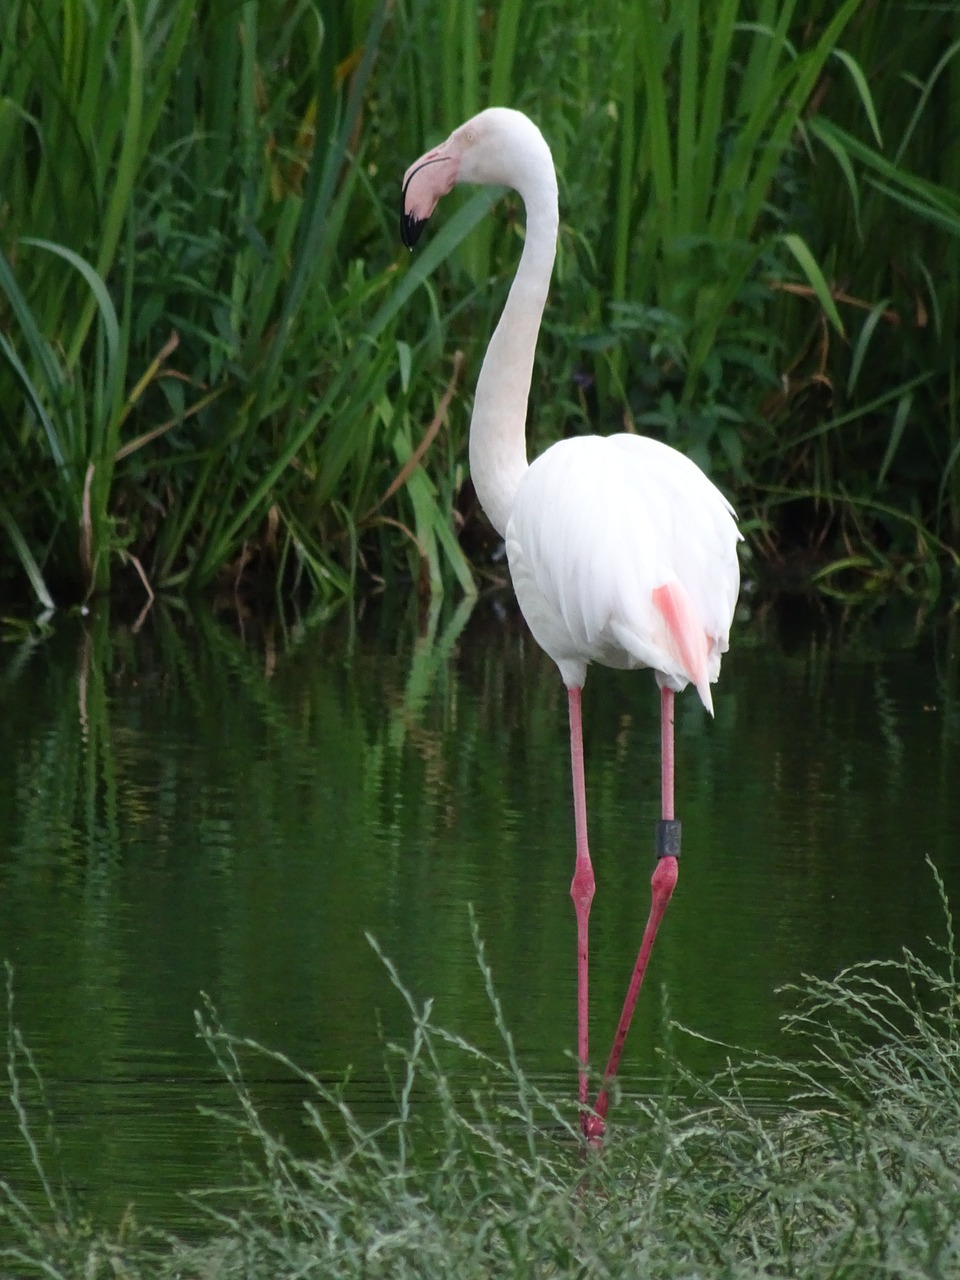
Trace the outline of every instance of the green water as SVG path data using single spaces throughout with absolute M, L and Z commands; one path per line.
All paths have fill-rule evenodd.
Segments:
M 348 1097 L 371 1121 L 389 1107 L 382 1040 L 408 1035 L 403 1006 L 365 935 L 373 934 L 418 998 L 434 997 L 438 1021 L 496 1052 L 498 1039 L 475 962 L 467 904 L 472 904 L 522 1062 L 558 1095 L 574 1086 L 574 919 L 568 892 L 573 856 L 564 688 L 502 599 L 418 625 L 403 602 L 325 623 L 264 626 L 155 608 L 137 633 L 98 614 L 30 647 L 11 641 L 0 652 L 0 955 L 14 965 L 15 1021 L 31 1047 L 57 1121 L 64 1179 L 92 1218 L 114 1224 L 131 1202 L 140 1221 L 181 1230 L 197 1216 L 181 1192 L 233 1181 L 239 1156 L 231 1131 L 199 1110 L 231 1101 L 192 1020 L 205 992 L 228 1028 L 282 1050 L 328 1081 L 351 1073 Z M 913 946 L 943 929 L 926 855 L 936 860 L 956 901 L 960 901 L 960 625 L 891 608 L 871 615 L 800 611 L 782 603 L 747 609 L 725 664 L 712 723 L 690 692 L 677 702 L 677 810 L 685 825 L 681 875 L 626 1050 L 625 1080 L 633 1090 L 656 1087 L 666 989 L 672 1016 L 705 1036 L 782 1052 L 777 1019 L 791 1004 L 778 985 Z M 598 884 L 591 925 L 594 1053 L 604 1059 L 647 911 L 658 791 L 658 700 L 652 677 L 592 670 L 584 697 L 590 831 Z M 0 1105 L 0 1174 L 29 1196 L 37 1188 L 11 1106 Z M 290 1136 L 299 1129 L 299 1087 L 276 1071 L 259 1085 L 270 1122 Z M 721 1065 L 723 1048 L 680 1038 L 679 1053 L 699 1070 Z

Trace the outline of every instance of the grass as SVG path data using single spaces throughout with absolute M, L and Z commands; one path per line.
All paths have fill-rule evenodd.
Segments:
M 415 280 L 397 276 L 393 227 L 371 189 L 364 115 L 388 5 L 354 5 L 346 19 L 337 3 L 290 5 L 281 15 L 256 4 L 158 7 L 131 0 L 118 8 L 17 0 L 5 10 L 4 55 L 0 55 L 0 150 L 10 161 L 5 222 L 0 221 L 0 443 L 11 477 L 0 520 L 36 598 L 44 606 L 106 592 L 117 564 L 132 566 L 149 589 L 208 590 L 228 566 L 271 566 L 280 581 L 307 579 L 318 596 L 348 594 L 357 570 L 357 532 L 411 451 L 410 387 L 421 362 L 397 333 L 397 312 Z M 436 588 L 441 558 L 465 584 L 471 580 L 433 487 L 420 472 L 408 479 L 414 507 L 411 536 Z
M 22 1193 L 0 1180 L 0 1259 L 11 1274 L 56 1277 L 360 1277 L 608 1276 L 841 1277 L 892 1275 L 930 1278 L 954 1274 L 960 1263 L 960 973 L 950 909 L 939 877 L 946 935 L 926 959 L 906 950 L 899 960 L 857 964 L 830 980 L 812 978 L 784 991 L 787 1058 L 754 1058 L 731 1048 L 729 1069 L 710 1081 L 694 1078 L 682 1065 L 683 1029 L 674 1028 L 660 1097 L 619 1101 L 605 1149 L 583 1153 L 578 1143 L 575 1111 L 526 1076 L 504 1020 L 480 942 L 476 952 L 503 1045 L 496 1060 L 433 1023 L 430 1006 L 409 994 L 387 958 L 383 963 L 409 1007 L 410 1040 L 388 1047 L 387 1070 L 393 1084 L 393 1111 L 373 1128 L 360 1122 L 349 1106 L 349 1085 L 332 1089 L 295 1064 L 223 1029 L 210 1009 L 197 1016 L 200 1031 L 233 1089 L 236 1107 L 222 1122 L 239 1133 L 250 1155 L 239 1185 L 201 1197 L 210 1224 L 206 1239 L 189 1243 L 161 1237 L 127 1219 L 111 1234 L 82 1221 L 43 1166 L 27 1097 L 42 1093 L 29 1052 L 10 1021 L 7 1050 L 12 1100 L 35 1165 L 41 1209 L 29 1207 Z M 298 1075 L 315 1153 L 299 1156 L 263 1125 L 243 1068 L 250 1055 Z
M 848 0 L 806 49 L 796 50 L 789 37 L 797 15 L 795 3 L 765 3 L 749 21 L 736 0 L 713 5 L 668 4 L 658 21 L 647 7 L 635 6 L 619 60 L 621 116 L 611 279 L 613 302 L 653 305 L 683 320 L 686 350 L 681 398 L 686 405 L 694 399 L 707 361 L 717 350 L 719 331 L 730 324 L 730 313 L 760 259 L 775 245 L 777 228 L 763 228 L 777 172 L 817 79 L 860 3 Z M 831 322 L 841 331 L 842 324 L 818 264 L 799 236 L 782 236 Z M 624 363 L 622 350 L 614 364 L 621 377 Z M 710 457 L 709 441 L 695 442 Z M 648 413 L 639 420 L 665 424 Z
M 771 409 L 779 438 L 757 478 L 782 486 L 784 462 L 800 489 L 820 490 L 821 502 L 805 506 L 814 535 L 856 555 L 864 549 L 873 561 L 927 559 L 929 534 L 955 547 L 958 537 L 957 328 L 960 317 L 960 227 L 956 194 L 960 171 L 960 149 L 954 141 L 960 29 L 954 5 L 910 5 L 910 34 L 901 27 L 905 9 L 877 0 L 851 24 L 851 41 L 867 83 L 867 94 L 841 63 L 819 88 L 817 113 L 807 116 L 805 144 L 811 165 L 802 224 L 811 231 L 811 247 L 829 272 L 848 331 L 848 342 L 839 343 L 791 303 L 777 318 L 790 355 L 783 405 Z M 918 541 L 899 517 L 922 513 L 924 532 Z M 866 504 L 874 504 L 873 517 L 863 517 Z
M 896 581 L 934 582 L 908 566 L 933 556 L 960 537 L 960 420 L 956 337 L 960 291 L 959 31 L 953 4 L 917 3 L 904 36 L 901 0 L 794 0 L 596 3 L 587 21 L 572 0 L 488 7 L 422 0 L 294 0 L 285 6 L 175 3 L 9 0 L 0 23 L 0 392 L 0 585 L 48 610 L 131 584 L 139 591 L 210 592 L 228 583 L 278 600 L 305 593 L 328 603 L 367 586 L 415 582 L 424 595 L 474 587 L 489 543 L 473 520 L 464 456 L 471 387 L 522 238 L 518 203 L 507 197 L 488 218 L 486 194 L 451 202 L 411 267 L 396 245 L 396 187 L 406 162 L 486 102 L 508 102 L 534 114 L 552 142 L 561 177 L 561 247 L 532 394 L 532 449 L 576 431 L 637 426 L 685 448 L 732 490 L 771 562 L 802 550 L 822 561 L 891 562 Z
M 7 216 L 31 232 L 0 243 L 0 297 L 7 301 L 0 346 L 14 381 L 3 389 L 28 409 L 24 417 L 10 416 L 5 453 L 14 493 L 22 490 L 45 514 L 49 542 L 64 533 L 79 545 L 79 568 L 91 590 L 108 585 L 112 518 L 109 511 L 120 430 L 144 385 L 142 378 L 127 392 L 133 273 L 131 212 L 139 173 L 146 162 L 189 27 L 192 6 L 181 2 L 147 27 L 132 0 L 121 6 L 102 6 L 95 15 L 75 3 L 64 7 L 15 3 L 5 9 L 0 89 L 5 94 L 0 132 L 0 156 L 6 168 Z M 2 517 L 42 605 L 51 597 L 35 554 L 22 554 L 30 539 L 19 530 L 21 518 L 6 505 Z

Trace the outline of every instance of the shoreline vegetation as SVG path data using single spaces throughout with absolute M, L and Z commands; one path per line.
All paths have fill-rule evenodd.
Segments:
M 960 1264 L 960 978 L 952 919 L 942 882 L 933 868 L 944 911 L 945 940 L 930 944 L 930 959 L 907 951 L 897 961 L 857 963 L 831 981 L 811 978 L 785 992 L 784 1033 L 795 1041 L 788 1059 L 753 1057 L 730 1046 L 728 1069 L 711 1080 L 698 1079 L 681 1066 L 677 1045 L 690 1033 L 673 1025 L 665 1055 L 660 1096 L 619 1100 L 619 1117 L 602 1152 L 580 1149 L 575 1107 L 559 1103 L 523 1073 L 475 927 L 476 954 L 502 1044 L 499 1058 L 483 1052 L 433 1023 L 429 1003 L 418 1005 L 387 958 L 378 952 L 409 1010 L 410 1041 L 387 1046 L 386 1070 L 393 1087 L 394 1111 L 371 1128 L 351 1112 L 349 1083 L 332 1088 L 281 1056 L 224 1030 L 209 1007 L 197 1014 L 197 1025 L 235 1099 L 221 1121 L 250 1154 L 237 1185 L 196 1196 L 210 1231 L 188 1242 L 138 1224 L 132 1207 L 113 1231 L 87 1221 L 56 1178 L 50 1139 L 37 1136 L 50 1120 L 36 1068 L 16 1027 L 12 977 L 8 968 L 8 1062 L 11 1096 L 37 1177 L 29 1193 L 0 1179 L 0 1274 L 69 1277 L 335 1277 L 638 1276 L 790 1276 L 797 1280 L 879 1274 L 930 1278 L 955 1274 Z M 297 1153 L 263 1125 L 244 1071 L 253 1059 L 296 1076 L 303 1085 L 305 1122 L 315 1154 Z M 761 1105 L 774 1088 L 781 1103 Z
M 905 23 L 902 0 L 697 0 L 665 0 L 657 7 L 602 0 L 585 13 L 570 0 L 471 6 L 452 0 L 292 0 L 284 5 L 126 1 L 92 6 L 51 0 L 9 0 L 0 19 L 0 589 L 5 614 L 69 607 L 112 591 L 208 593 L 227 584 L 253 599 L 335 601 L 387 587 L 472 592 L 500 571 L 468 484 L 465 448 L 473 382 L 519 251 L 523 215 L 516 198 L 464 193 L 413 260 L 400 249 L 395 220 L 400 177 L 409 159 L 487 103 L 510 103 L 536 117 L 552 145 L 561 180 L 561 245 L 530 399 L 530 454 L 568 433 L 629 429 L 658 436 L 690 453 L 736 501 L 757 570 L 784 573 L 851 598 L 899 591 L 931 600 L 956 595 L 960 532 L 960 15 L 952 2 L 918 5 Z

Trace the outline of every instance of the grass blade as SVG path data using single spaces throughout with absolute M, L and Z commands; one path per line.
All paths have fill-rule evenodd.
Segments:
M 794 233 L 789 233 L 781 236 L 781 241 L 791 252 L 828 318 L 840 335 L 844 336 L 844 328 L 831 292 L 820 267 L 806 243 L 800 236 Z
M 46 609 L 53 611 L 55 607 L 53 599 L 47 587 L 39 567 L 6 504 L 0 499 L 0 522 L 6 531 L 18 558 L 28 578 L 39 603 Z

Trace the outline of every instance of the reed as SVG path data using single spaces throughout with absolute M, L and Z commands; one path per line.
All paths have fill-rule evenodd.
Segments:
M 105 588 L 109 581 L 110 545 L 114 539 L 109 505 L 120 430 L 133 405 L 127 392 L 132 290 L 131 215 L 138 175 L 144 165 L 189 27 L 191 7 L 181 1 L 145 22 L 132 1 L 91 12 L 76 4 L 14 2 L 4 10 L 0 81 L 4 109 L 0 121 L 0 162 L 7 176 L 5 197 L 19 224 L 31 232 L 0 245 L 0 299 L 6 299 L 0 348 L 6 358 L 4 454 L 12 482 L 2 517 L 41 603 L 50 603 L 50 592 L 9 495 L 27 495 L 30 513 L 43 512 L 47 543 L 61 535 L 73 540 L 88 589 Z
M 956 191 L 960 173 L 955 126 L 960 31 L 953 6 L 916 6 L 905 32 L 902 7 L 878 0 L 853 24 L 852 35 L 869 89 L 872 111 L 865 113 L 866 96 L 841 73 L 823 82 L 819 98 L 821 110 L 807 121 L 810 166 L 804 178 L 812 246 L 826 264 L 849 335 L 849 343 L 831 341 L 791 299 L 778 312 L 790 363 L 790 382 L 783 413 L 775 414 L 780 442 L 760 473 L 766 481 L 791 473 L 799 490 L 809 486 L 823 495 L 809 523 L 814 536 L 866 549 L 871 562 L 887 559 L 903 568 L 941 542 L 955 547 L 960 531 L 957 514 L 957 350 L 960 244 Z M 876 516 L 863 521 L 847 503 L 845 493 L 875 508 Z M 908 519 L 921 513 L 922 530 L 915 536 Z
M 608 394 L 629 405 L 635 422 L 694 452 L 702 463 L 726 465 L 742 472 L 744 401 L 759 399 L 749 380 L 775 381 L 776 347 L 762 336 L 762 319 L 775 280 L 794 267 L 837 331 L 843 328 L 820 264 L 802 236 L 790 228 L 782 197 L 783 171 L 811 92 L 860 3 L 849 0 L 800 47 L 796 46 L 797 5 L 770 2 L 746 12 L 736 0 L 633 8 L 615 66 L 619 107 L 615 189 L 608 242 L 613 250 L 601 266 L 608 272 L 616 340 L 607 363 Z M 653 339 L 652 360 L 640 353 Z
M 470 387 L 519 248 L 523 220 L 512 196 L 485 219 L 486 197 L 456 197 L 423 257 L 402 271 L 394 226 L 397 186 L 405 161 L 488 101 L 511 102 L 537 117 L 552 142 L 561 178 L 561 249 L 530 403 L 534 450 L 573 430 L 634 426 L 677 442 L 737 490 L 773 559 L 791 550 L 796 524 L 779 519 L 781 490 L 824 494 L 810 527 L 839 554 L 865 543 L 906 563 L 915 553 L 882 508 L 918 517 L 931 547 L 955 543 L 960 529 L 960 413 L 957 409 L 958 206 L 957 21 L 953 5 L 921 5 L 906 37 L 895 0 L 766 0 L 748 9 L 734 0 L 636 5 L 604 0 L 586 18 L 569 0 L 487 7 L 421 0 L 298 0 L 285 7 L 129 0 L 107 5 L 10 0 L 0 17 L 0 462 L 10 481 L 0 496 L 0 580 L 23 586 L 44 609 L 108 590 L 114 577 L 139 589 L 208 590 L 227 580 L 280 597 L 296 590 L 332 600 L 367 584 L 417 581 L 427 593 L 475 579 L 449 514 L 470 515 L 463 486 Z M 875 517 L 856 518 L 843 493 L 874 506 Z M 463 351 L 462 374 L 448 397 L 456 351 Z
M 229 563 L 259 558 L 308 574 L 317 593 L 347 591 L 357 565 L 343 549 L 390 484 L 392 455 L 409 453 L 411 356 L 398 348 L 394 320 L 410 285 L 395 274 L 393 238 L 365 173 L 364 106 L 387 6 L 378 3 L 360 33 L 330 4 L 325 13 L 303 2 L 279 19 L 251 7 L 213 6 L 197 19 L 186 3 L 158 14 L 129 2 L 121 14 L 20 3 L 8 9 L 0 83 L 9 101 L 38 102 L 35 117 L 4 118 L 0 150 L 18 158 L 12 203 L 36 234 L 14 238 L 0 261 L 0 292 L 11 327 L 0 336 L 8 410 L 5 433 L 14 477 L 0 519 L 41 604 L 107 590 L 115 560 L 131 562 L 153 587 L 208 587 Z M 414 544 L 431 562 L 431 579 L 438 585 L 441 553 L 465 583 L 470 575 L 429 486 L 417 503 Z M 360 254 L 370 241 L 382 247 L 371 264 Z M 40 172 L 30 163 L 32 132 Z

